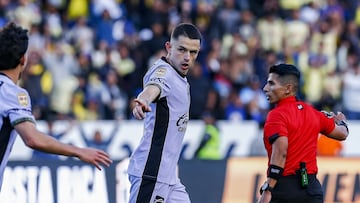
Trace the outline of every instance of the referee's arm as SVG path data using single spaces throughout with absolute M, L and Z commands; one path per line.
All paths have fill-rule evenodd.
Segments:
M 288 145 L 288 138 L 285 136 L 279 136 L 272 144 L 272 153 L 270 159 L 269 168 L 268 170 L 272 170 L 276 171 L 272 173 L 268 171 L 268 177 L 266 183 L 267 183 L 269 187 L 274 188 L 277 183 L 277 177 L 280 176 L 284 168 L 286 160 Z M 268 203 L 270 202 L 272 197 L 271 190 L 264 190 L 266 191 L 262 191 L 262 192 L 261 196 L 257 203 Z
M 284 168 L 285 166 L 286 159 L 288 146 L 288 138 L 285 136 L 279 136 L 276 140 L 272 145 L 272 152 L 270 161 L 270 165 L 274 165 Z M 270 177 L 268 177 L 267 181 L 272 188 L 274 188 L 277 182 L 277 180 Z
M 324 134 L 328 137 L 336 140 L 343 141 L 347 138 L 349 134 L 349 130 L 345 115 L 341 112 L 337 112 L 337 114 L 333 114 L 334 118 L 335 126 L 334 130 L 330 133 L 328 134 Z

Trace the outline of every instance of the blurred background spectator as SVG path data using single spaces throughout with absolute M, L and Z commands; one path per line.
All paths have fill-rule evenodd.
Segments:
M 360 64 L 356 64 L 348 69 L 349 70 L 346 70 L 343 76 L 343 85 L 342 89 L 343 97 L 343 104 L 344 110 L 349 120 L 359 120 L 360 118 Z
M 190 115 L 190 119 L 202 119 L 202 115 L 205 110 L 207 107 L 207 103 L 211 86 L 210 80 L 206 77 L 203 77 L 203 72 L 200 64 L 196 63 L 195 65 L 189 72 L 188 80 L 191 85 L 190 88 L 191 100 Z
M 80 120 L 107 119 L 132 119 L 130 112 L 131 100 L 142 87 L 142 77 L 152 63 L 154 58 L 165 54 L 164 44 L 168 37 L 173 26 L 180 22 L 191 22 L 197 25 L 203 35 L 203 46 L 196 66 L 189 76 L 192 98 L 191 119 L 200 119 L 204 110 L 209 108 L 217 119 L 226 120 L 230 119 L 262 121 L 270 107 L 265 105 L 260 93 L 250 93 L 253 91 L 260 92 L 266 81 L 269 66 L 282 61 L 297 65 L 303 73 L 302 83 L 308 85 L 301 87 L 300 97 L 320 109 L 324 109 L 334 107 L 345 112 L 349 119 L 359 119 L 360 103 L 356 98 L 358 90 L 358 70 L 360 47 L 359 43 L 360 5 L 358 1 L 344 0 L 304 0 L 298 1 L 280 0 L 227 0 L 223 1 L 207 0 L 183 0 L 179 1 L 169 0 L 136 1 L 122 0 L 80 0 L 76 1 L 64 0 L 59 1 L 47 0 L 18 0 L 14 1 L 0 1 L 0 26 L 9 21 L 14 21 L 29 29 L 29 66 L 23 77 L 22 84 L 34 96 L 33 107 L 39 119 L 45 118 L 48 112 L 56 112 L 58 118 L 73 117 Z M 256 90 L 254 90 L 253 78 L 256 78 Z
M 78 126 L 79 128 L 80 134 L 86 145 L 87 146 L 95 148 L 108 152 L 108 149 L 109 145 L 115 136 L 119 128 L 120 124 L 119 120 L 114 120 L 113 124 L 114 124 L 113 128 L 112 129 L 109 134 L 110 135 L 104 135 L 104 134 L 100 129 L 96 129 L 93 131 L 89 133 L 89 130 L 85 129 L 81 123 L 80 122 Z
M 222 159 L 220 151 L 221 137 L 220 130 L 217 125 L 217 121 L 210 111 L 204 111 L 204 112 L 201 117 L 201 118 L 204 123 L 204 127 L 202 136 L 199 144 L 195 152 L 194 158 L 195 157 L 199 159 L 210 160 L 218 160 Z

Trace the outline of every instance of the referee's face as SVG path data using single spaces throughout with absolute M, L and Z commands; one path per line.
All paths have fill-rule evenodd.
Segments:
M 263 89 L 264 92 L 269 102 L 272 104 L 278 103 L 281 100 L 289 96 L 291 92 L 289 88 L 290 88 L 288 84 L 281 84 L 279 80 L 279 75 L 275 73 L 270 73 L 268 77 L 267 82 Z
M 200 48 L 200 40 L 196 39 L 191 39 L 187 37 L 183 36 L 181 36 L 177 39 L 171 39 L 171 41 L 166 43 L 166 48 L 168 53 L 167 58 L 170 64 L 175 68 L 183 75 L 187 75 L 187 74 L 189 70 L 194 64 L 198 55 Z

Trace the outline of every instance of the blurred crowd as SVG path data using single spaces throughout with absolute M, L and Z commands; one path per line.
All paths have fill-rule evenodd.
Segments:
M 164 43 L 168 40 L 171 29 L 180 22 L 191 22 L 198 26 L 203 35 L 203 44 L 196 66 L 190 71 L 189 80 L 192 99 L 190 114 L 190 119 L 200 119 L 204 111 L 212 111 L 218 120 L 255 120 L 262 123 L 270 107 L 262 90 L 266 80 L 269 66 L 281 62 L 292 63 L 299 67 L 303 75 L 300 98 L 323 110 L 342 110 L 349 119 L 360 119 L 360 1 L 353 0 L 183 0 L 15 0 L 0 0 L 0 26 L 11 20 L 29 29 L 30 42 L 28 52 L 29 57 L 28 66 L 22 77 L 22 86 L 28 90 L 32 100 L 33 111 L 37 119 L 46 119 L 53 114 L 59 119 L 70 117 L 79 120 L 94 120 L 131 119 L 132 100 L 142 88 L 142 77 L 154 60 L 165 54 Z

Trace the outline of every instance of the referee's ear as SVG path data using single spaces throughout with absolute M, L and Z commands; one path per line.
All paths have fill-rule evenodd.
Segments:
M 291 95 L 289 94 L 293 93 L 294 90 L 293 85 L 294 84 L 288 83 L 285 85 L 286 90 L 285 91 L 286 95 Z

